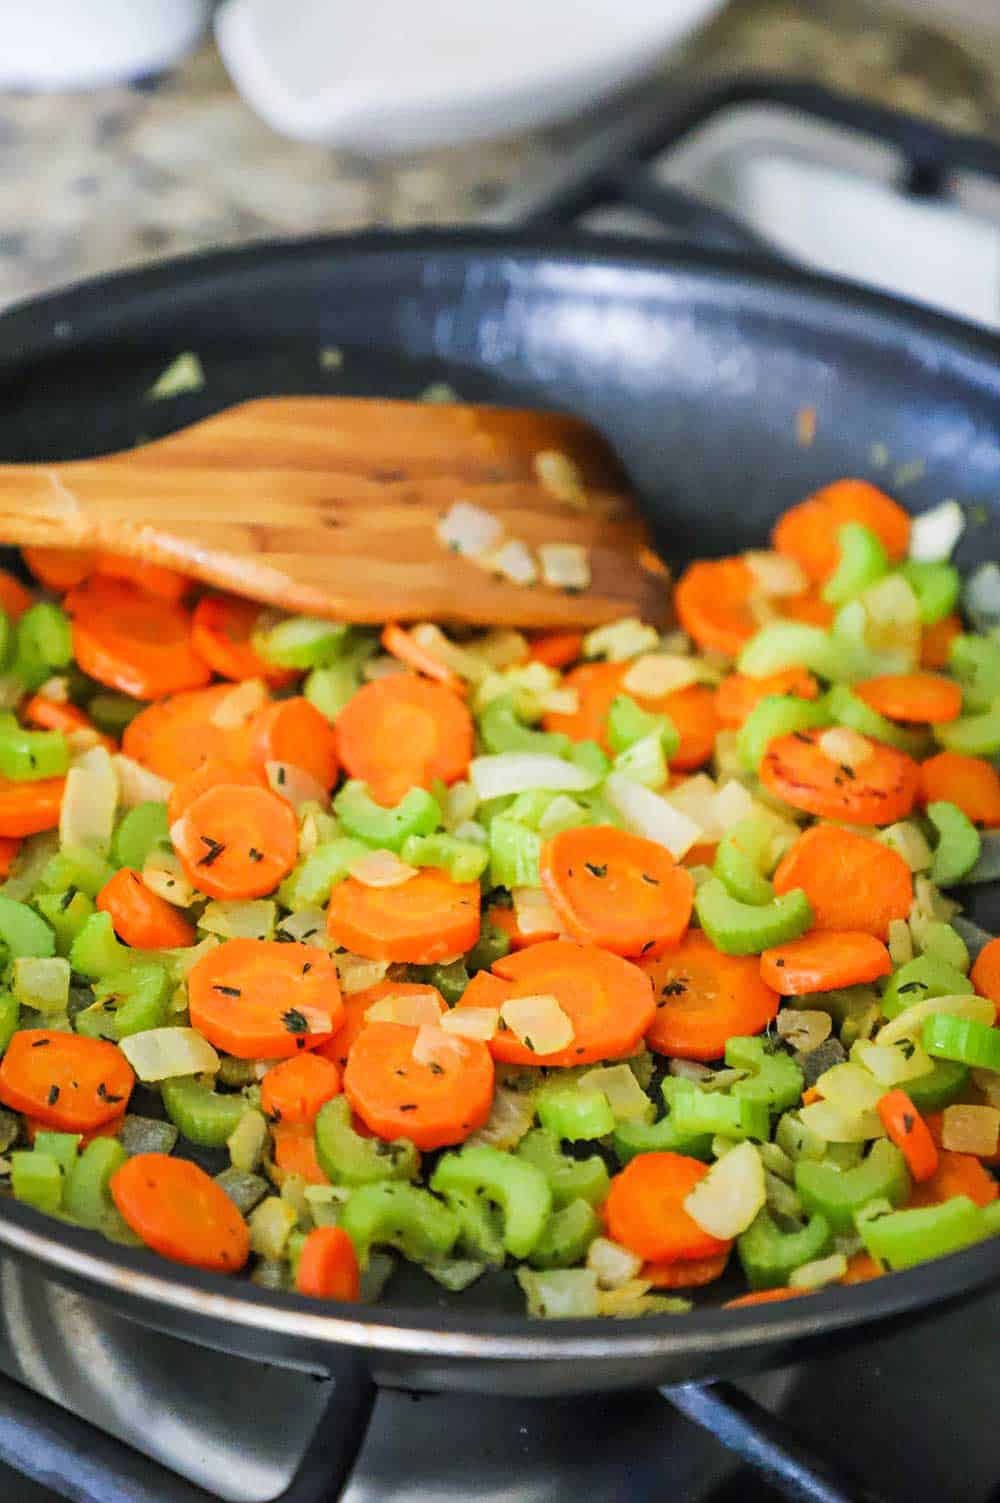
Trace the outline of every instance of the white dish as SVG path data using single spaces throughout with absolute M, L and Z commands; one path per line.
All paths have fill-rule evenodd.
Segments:
M 272 127 L 290 136 L 376 154 L 405 152 L 511 133 L 566 117 L 614 92 L 653 66 L 658 55 L 720 7 L 723 0 L 441 0 L 371 0 L 366 4 L 337 5 L 328 0 L 226 0 L 215 18 L 216 36 L 225 63 L 241 95 Z
M 4 32 L 0 58 L 0 87 L 44 90 L 94 88 L 160 72 L 175 63 L 196 44 L 208 21 L 210 0 L 14 0 L 3 7 Z

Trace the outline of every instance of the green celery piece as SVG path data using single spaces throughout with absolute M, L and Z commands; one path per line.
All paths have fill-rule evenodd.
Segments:
M 656 790 L 664 786 L 668 776 L 668 767 L 660 735 L 655 733 L 633 743 L 629 748 L 616 756 L 613 763 L 613 771 L 624 775 L 640 785 Z
M 933 726 L 934 734 L 938 742 L 948 750 L 970 755 L 990 757 L 1000 752 L 1000 696 L 979 713 L 973 713 L 947 723 Z
M 742 650 L 737 665 L 740 672 L 751 677 L 765 677 L 788 668 L 804 667 L 829 680 L 838 677 L 837 651 L 828 632 L 817 626 L 791 621 L 775 621 L 764 626 Z
M 148 858 L 156 848 L 170 846 L 169 822 L 166 804 L 158 801 L 146 801 L 128 810 L 115 828 L 111 850 L 118 865 L 141 872 Z
M 924 955 L 953 966 L 962 973 L 968 972 L 971 963 L 968 949 L 961 935 L 952 925 L 938 920 L 928 923 L 922 933 L 921 942 Z
M 476 1145 L 445 1154 L 440 1160 L 430 1182 L 431 1189 L 439 1193 L 457 1190 L 482 1194 L 501 1208 L 504 1221 L 504 1242 L 508 1252 L 516 1258 L 527 1258 L 540 1239 L 552 1207 L 552 1193 L 543 1172 L 525 1159 L 485 1145 Z
M 454 881 L 462 883 L 478 881 L 489 863 L 489 851 L 486 846 L 470 841 L 459 840 L 453 835 L 438 833 L 429 835 L 410 835 L 404 840 L 400 853 L 401 859 L 410 865 L 434 867 L 445 870 Z
M 68 889 L 64 892 L 38 893 L 34 900 L 36 907 L 53 930 L 57 954 L 68 957 L 74 940 L 89 917 L 96 911 L 94 902 L 82 892 Z
M 797 1111 L 786 1111 L 779 1119 L 775 1131 L 774 1141 L 790 1158 L 796 1161 L 800 1159 L 822 1159 L 827 1151 L 828 1145 L 817 1133 L 802 1123 Z
M 933 1068 L 924 1074 L 904 1081 L 904 1088 L 914 1105 L 921 1113 L 936 1112 L 953 1103 L 963 1094 L 968 1083 L 970 1071 L 968 1067 L 954 1061 L 940 1059 L 934 1061 Z
M 859 598 L 842 606 L 836 616 L 830 633 L 835 659 L 835 672 L 829 676 L 836 682 L 851 682 L 888 673 L 907 672 L 913 665 L 908 655 L 901 650 L 876 650 L 869 644 L 868 635 L 870 622 L 865 603 Z
M 605 777 L 610 770 L 611 765 L 610 760 L 596 741 L 586 739 L 572 744 L 568 757 L 570 762 L 599 779 Z
M 319 845 L 285 880 L 279 889 L 279 899 L 287 908 L 294 909 L 323 906 L 328 902 L 332 888 L 347 877 L 351 866 L 369 852 L 370 847 L 359 840 L 348 837 L 337 837 Z
M 99 730 L 116 738 L 120 736 L 135 717 L 146 707 L 144 703 L 129 696 L 108 691 L 95 694 L 86 705 L 87 713 Z
M 353 1190 L 342 1210 L 339 1224 L 352 1240 L 360 1264 L 366 1267 L 371 1247 L 376 1246 L 394 1247 L 409 1261 L 418 1263 L 431 1261 L 449 1255 L 461 1230 L 458 1218 L 448 1206 L 427 1191 L 403 1182 L 382 1180 L 358 1186 Z
M 596 1154 L 584 1159 L 576 1159 L 563 1153 L 556 1138 L 544 1128 L 536 1128 L 528 1132 L 518 1145 L 516 1155 L 538 1168 L 545 1178 L 551 1191 L 553 1206 L 559 1209 L 578 1199 L 583 1199 L 594 1205 L 601 1205 L 606 1198 L 609 1186 L 609 1175 L 603 1158 Z
M 465 959 L 461 957 L 446 964 L 435 964 L 415 968 L 422 983 L 435 986 L 449 1006 L 455 1005 L 464 993 L 469 981 L 469 975 Z
M 841 1170 L 826 1162 L 798 1161 L 795 1172 L 795 1188 L 807 1212 L 824 1216 L 834 1231 L 846 1234 L 854 1231 L 854 1214 L 874 1200 L 885 1199 L 896 1205 L 904 1204 L 910 1193 L 910 1178 L 902 1152 L 887 1139 L 877 1139 L 865 1160 L 855 1168 Z
M 67 614 L 59 606 L 46 602 L 41 602 L 26 610 L 16 624 L 13 672 L 31 690 L 35 690 L 58 670 L 68 667 L 72 661 L 72 632 Z
M 727 1041 L 725 1052 L 726 1067 L 751 1071 L 748 1077 L 735 1083 L 731 1089 L 733 1096 L 765 1102 L 771 1112 L 783 1112 L 799 1104 L 804 1084 L 803 1072 L 790 1055 L 782 1052 L 769 1052 L 762 1037 L 734 1037 Z
M 162 1099 L 168 1116 L 186 1139 L 200 1147 L 223 1147 L 248 1108 L 247 1099 L 240 1094 L 223 1095 L 194 1077 L 178 1077 L 162 1081 L 161 1087 Z
M 480 737 L 487 752 L 494 754 L 510 752 L 531 752 L 562 756 L 567 755 L 572 745 L 569 737 L 561 733 L 548 733 L 535 730 L 523 723 L 517 715 L 513 698 L 504 694 L 489 702 L 479 717 L 478 725 Z
M 82 1151 L 70 1170 L 64 1189 L 63 1208 L 69 1219 L 82 1226 L 97 1230 L 101 1229 L 117 1215 L 110 1193 L 110 1179 L 126 1160 L 127 1156 L 121 1144 L 114 1138 L 101 1137 L 95 1139 Z
M 11 781 L 33 781 L 64 776 L 69 766 L 69 751 L 66 739 L 61 733 L 53 731 L 33 731 L 24 729 L 13 714 L 5 712 L 0 715 L 0 774 Z
M 961 809 L 949 801 L 936 801 L 927 805 L 926 812 L 938 835 L 930 878 L 939 888 L 957 885 L 969 872 L 979 859 L 982 844 L 979 832 Z
M 292 616 L 278 623 L 268 631 L 253 633 L 253 649 L 268 663 L 278 668 L 303 670 L 327 667 L 339 657 L 348 640 L 350 628 L 346 625 L 328 620 L 304 616 Z
M 49 957 L 55 954 L 55 937 L 51 928 L 34 910 L 25 904 L 0 895 L 0 940 L 5 945 L 10 956 L 14 958 L 30 956 L 39 957 Z
M 837 539 L 840 550 L 840 557 L 837 567 L 822 589 L 823 599 L 829 604 L 839 606 L 859 596 L 863 591 L 883 577 L 889 571 L 889 559 L 881 540 L 872 530 L 857 522 L 848 522 L 838 529 Z
M 615 1128 L 615 1117 L 606 1096 L 601 1092 L 584 1093 L 572 1086 L 545 1086 L 539 1093 L 536 1105 L 537 1116 L 542 1126 L 557 1139 L 571 1142 L 592 1140 L 608 1136 Z
M 548 790 L 534 789 L 525 791 L 515 796 L 507 812 L 511 819 L 534 830 L 538 829 L 545 814 L 552 803 L 558 798 L 563 796 Z
M 953 611 L 957 606 L 961 585 L 961 577 L 957 569 L 949 563 L 908 560 L 901 564 L 899 571 L 907 581 L 917 599 L 922 625 L 929 626 L 936 624 Z
M 541 1269 L 566 1268 L 579 1264 L 585 1259 L 590 1243 L 601 1233 L 601 1222 L 592 1205 L 584 1199 L 577 1199 L 562 1208 L 552 1212 L 538 1241 L 527 1259 L 533 1267 Z
M 737 1252 L 746 1277 L 753 1291 L 786 1286 L 791 1274 L 796 1268 L 822 1257 L 829 1249 L 832 1238 L 831 1227 L 821 1214 L 812 1215 L 801 1229 L 791 1232 L 782 1232 L 766 1207 L 760 1211 L 752 1224 L 737 1240 Z
M 407 837 L 429 835 L 439 827 L 442 821 L 442 808 L 429 792 L 421 788 L 412 788 L 396 806 L 382 807 L 371 797 L 365 784 L 357 780 L 349 780 L 334 799 L 333 807 L 347 834 L 365 842 L 368 846 L 399 852 Z
M 166 968 L 154 962 L 136 964 L 121 971 L 109 973 L 94 985 L 95 1004 L 77 1013 L 74 1020 L 76 1032 L 116 1042 L 133 1034 L 164 1026 L 169 1015 L 170 981 Z
M 9 669 L 14 648 L 15 637 L 13 627 L 9 616 L 6 611 L 0 608 L 0 670 L 5 671 Z
M 0 989 L 0 1055 L 5 1051 L 18 1027 L 20 1022 L 20 1005 L 17 999 L 9 989 Z
M 749 771 L 757 772 L 771 742 L 778 737 L 804 730 L 829 725 L 831 717 L 824 701 L 805 700 L 793 695 L 767 695 L 755 705 L 737 734 L 737 749 L 743 766 Z
M 60 1210 L 63 1193 L 63 1171 L 58 1161 L 50 1155 L 33 1150 L 15 1152 L 10 1155 L 12 1192 L 15 1198 L 49 1214 L 55 1214 Z
M 935 1058 L 949 1060 L 975 1068 L 981 1068 L 991 1071 L 1000 1071 L 1000 1029 L 980 1023 L 943 1014 L 932 1014 L 924 1021 L 921 1039 L 925 1052 Z
M 623 1165 L 641 1153 L 662 1151 L 675 1153 L 709 1162 L 712 1157 L 712 1131 L 701 1127 L 693 1132 L 684 1132 L 678 1126 L 674 1110 L 679 1097 L 689 1093 L 698 1093 L 699 1089 L 691 1080 L 667 1075 L 663 1078 L 660 1089 L 666 1108 L 666 1114 L 652 1124 L 636 1119 L 619 1121 L 616 1125 L 613 1136 L 613 1144 L 616 1155 Z
M 949 668 L 962 687 L 965 708 L 972 712 L 985 711 L 1000 695 L 1000 643 L 989 637 L 963 634 L 954 637 L 949 650 Z
M 668 715 L 652 714 L 644 710 L 628 695 L 620 694 L 612 701 L 607 718 L 607 737 L 612 750 L 616 755 L 626 752 L 636 743 L 654 735 L 659 737 L 664 755 L 668 761 L 677 754 L 680 743 L 680 735 Z
M 490 852 L 490 885 L 510 888 L 540 885 L 539 862 L 543 842 L 538 832 L 518 823 L 507 815 L 496 815 L 489 826 Z
M 778 944 L 797 938 L 809 928 L 813 921 L 812 909 L 802 889 L 794 889 L 766 904 L 752 905 L 740 902 L 732 896 L 716 876 L 705 881 L 698 890 L 695 905 L 699 923 L 717 949 L 729 955 L 753 955 Z
M 510 950 L 510 939 L 506 932 L 486 914 L 482 918 L 479 938 L 471 950 L 463 957 L 466 972 L 470 976 L 481 970 L 489 970 L 495 962 L 508 954 Z
M 448 1205 L 458 1219 L 459 1227 L 457 1250 L 463 1256 L 493 1267 L 502 1267 L 505 1257 L 501 1216 L 498 1210 L 478 1196 L 461 1192 L 453 1192 L 445 1197 Z
M 90 898 L 96 898 L 103 887 L 114 875 L 116 868 L 102 855 L 93 849 L 64 847 L 52 857 L 41 874 L 41 885 L 53 893 L 64 894 L 68 889 L 81 892 Z
M 354 1131 L 351 1122 L 351 1110 L 346 1098 L 338 1095 L 323 1105 L 316 1118 L 314 1131 L 317 1157 L 324 1172 L 333 1183 L 348 1186 L 358 1186 L 384 1180 L 412 1180 L 417 1176 L 420 1166 L 420 1155 L 411 1141 L 402 1139 L 387 1143 L 377 1138 L 365 1138 Z
M 82 1135 L 50 1131 L 38 1130 L 35 1135 L 33 1147 L 40 1153 L 49 1155 L 57 1161 L 65 1179 L 71 1172 L 76 1163 Z
M 773 886 L 764 873 L 770 841 L 770 832 L 763 820 L 751 816 L 738 822 L 719 843 L 713 868 L 715 876 L 721 880 L 732 897 L 743 903 L 759 906 L 771 902 L 775 896 Z
M 98 979 L 110 973 L 124 969 L 132 963 L 132 952 L 117 941 L 110 914 L 103 912 L 97 912 L 87 918 L 72 944 L 69 958 L 73 970 L 91 979 Z
M 850 728 L 883 744 L 893 746 L 912 755 L 920 756 L 926 753 L 927 737 L 923 732 L 910 731 L 896 725 L 873 709 L 843 684 L 834 684 L 827 694 L 826 703 L 830 716 L 836 724 Z
M 900 1270 L 972 1245 L 990 1235 L 991 1226 L 971 1199 L 965 1196 L 956 1196 L 938 1205 L 894 1212 L 859 1222 L 858 1230 L 867 1251 L 890 1270 Z
M 770 1134 L 770 1116 L 766 1101 L 716 1092 L 705 1092 L 698 1089 L 678 1096 L 673 1103 L 672 1118 L 678 1133 L 693 1137 L 703 1134 L 720 1135 L 733 1140 L 755 1139 L 759 1141 L 768 1141 Z
M 908 1007 L 933 996 L 972 995 L 975 989 L 968 977 L 951 965 L 930 955 L 921 955 L 901 966 L 889 979 L 881 999 L 882 1012 L 887 1020 L 891 1020 Z

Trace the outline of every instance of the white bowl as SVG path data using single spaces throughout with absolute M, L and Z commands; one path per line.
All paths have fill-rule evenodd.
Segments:
M 659 54 L 720 7 L 722 0 L 421 0 L 377 0 L 339 5 L 330 0 L 227 0 L 215 16 L 216 37 L 226 65 L 243 98 L 275 129 L 290 136 L 375 154 L 406 152 L 515 132 L 566 117 L 612 93 L 653 66 Z
M 0 87 L 44 90 L 90 88 L 126 81 L 163 70 L 175 62 L 194 46 L 207 24 L 211 0 L 16 0 L 3 7 L 3 41 L 0 50 Z

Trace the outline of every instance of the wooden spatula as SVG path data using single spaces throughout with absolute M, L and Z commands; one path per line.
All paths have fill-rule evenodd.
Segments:
M 669 580 L 607 443 L 586 423 L 563 415 L 474 406 L 310 397 L 251 401 L 146 446 L 94 460 L 0 467 L 0 540 L 21 545 L 106 548 L 176 568 L 198 579 L 292 610 L 364 622 L 423 619 L 520 626 L 591 626 L 629 613 L 658 624 L 666 618 Z M 505 539 L 523 542 L 536 562 L 538 545 L 562 542 L 583 545 L 592 583 L 578 593 L 543 582 L 517 584 L 453 551 L 439 538 L 439 521 L 457 501 L 468 501 L 501 522 Z M 566 455 L 572 470 L 549 456 Z

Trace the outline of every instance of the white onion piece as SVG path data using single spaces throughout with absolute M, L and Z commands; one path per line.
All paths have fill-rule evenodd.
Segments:
M 455 1008 L 445 1013 L 441 1019 L 440 1026 L 447 1033 L 458 1037 L 488 1042 L 493 1038 L 497 1030 L 499 1019 L 499 1009 L 494 1008 L 469 1006 Z
M 218 900 L 207 904 L 198 922 L 201 929 L 226 939 L 241 938 L 261 940 L 270 940 L 274 933 L 277 909 L 275 903 L 269 900 Z
M 44 682 L 37 691 L 37 696 L 53 703 L 66 704 L 69 700 L 69 695 L 67 681 L 63 676 L 53 676 Z
M 847 1257 L 841 1252 L 836 1252 L 822 1259 L 818 1259 L 802 1265 L 793 1271 L 789 1277 L 789 1287 L 794 1288 L 815 1290 L 841 1281 L 848 1270 Z
M 470 765 L 470 777 L 479 800 L 483 801 L 531 790 L 564 791 L 588 791 L 600 780 L 598 775 L 556 756 L 543 753 L 511 752 L 474 758 Z
M 976 1155 L 989 1156 L 995 1155 L 1000 1134 L 1000 1112 L 993 1106 L 955 1105 L 944 1108 L 942 1116 L 941 1143 L 945 1150 Z
M 511 539 L 482 560 L 496 573 L 515 584 L 526 585 L 534 583 L 538 576 L 537 565 L 527 545 L 519 540 Z
M 239 729 L 245 726 L 254 715 L 269 702 L 269 694 L 266 686 L 261 679 L 247 679 L 237 685 L 219 701 L 209 717 L 211 724 L 220 729 Z
M 720 1239 L 732 1239 L 746 1230 L 766 1203 L 766 1185 L 763 1166 L 759 1153 L 750 1142 L 743 1142 L 732 1148 L 710 1168 L 708 1173 L 685 1198 L 684 1209 L 704 1232 Z
M 130 758 L 121 754 L 116 754 L 111 758 L 119 783 L 120 802 L 124 808 L 129 809 L 143 802 L 166 802 L 174 785 Z
M 187 908 L 194 900 L 197 893 L 186 875 L 179 859 L 173 851 L 154 849 L 147 858 L 141 875 L 144 884 L 150 891 L 176 907 Z M 171 839 L 181 825 L 181 821 L 177 821 L 171 829 Z
M 388 1022 L 420 1028 L 425 1025 L 437 1026 L 441 1017 L 442 1007 L 431 995 L 388 994 L 370 1005 L 363 1014 L 367 1022 Z
M 578 1079 L 577 1088 L 584 1094 L 599 1093 L 605 1096 L 617 1121 L 628 1120 L 647 1120 L 653 1115 L 653 1108 L 648 1096 L 642 1089 L 632 1069 L 626 1063 L 597 1067 L 588 1071 Z
M 522 1266 L 517 1269 L 517 1279 L 526 1297 L 529 1316 L 539 1318 L 588 1318 L 597 1316 L 600 1310 L 596 1275 L 590 1269 L 557 1269 L 540 1272 Z
M 927 998 L 910 1006 L 884 1025 L 879 1031 L 878 1042 L 884 1045 L 894 1044 L 904 1039 L 916 1039 L 920 1036 L 925 1019 L 932 1014 L 942 1014 L 982 1023 L 992 1027 L 996 1018 L 996 1007 L 992 1001 L 975 995 L 958 995 Z
M 770 551 L 751 551 L 744 554 L 746 564 L 752 576 L 757 591 L 767 597 L 794 597 L 805 593 L 809 587 L 809 579 L 797 561 L 785 555 Z
M 702 839 L 710 842 L 718 840 L 724 832 L 719 825 L 716 811 L 717 785 L 707 773 L 696 773 L 664 794 L 666 801 L 698 825 L 702 832 Z
M 541 935 L 556 936 L 563 934 L 563 925 L 544 890 L 537 888 L 514 888 L 511 893 L 518 931 L 526 937 Z
M 569 1047 L 575 1036 L 572 1021 L 554 996 L 547 993 L 507 999 L 500 1008 L 500 1019 L 525 1047 L 541 1057 Z
M 496 516 L 482 508 L 466 501 L 456 501 L 439 521 L 436 528 L 438 539 L 446 548 L 464 557 L 475 558 L 488 554 L 498 546 L 503 532 L 502 524 Z
M 690 656 L 657 652 L 638 657 L 630 666 L 622 682 L 622 687 L 625 693 L 642 697 L 657 698 L 689 686 L 699 681 L 700 671 L 698 660 Z
M 591 569 L 587 549 L 579 544 L 557 543 L 540 544 L 537 550 L 545 583 L 552 586 L 573 591 L 586 590 L 591 582 Z
M 755 814 L 757 807 L 751 794 L 744 784 L 734 779 L 729 779 L 719 790 L 714 799 L 713 812 L 716 827 L 724 833 L 741 820 Z
M 412 1050 L 412 1056 L 416 1063 L 427 1065 L 452 1066 L 461 1062 L 465 1053 L 464 1041 L 445 1032 L 436 1020 L 433 1024 L 425 1023 L 418 1027 Z
M 105 852 L 110 848 L 118 799 L 118 780 L 111 757 L 105 747 L 98 745 L 87 751 L 67 774 L 59 822 L 60 843 L 64 847 L 85 848 Z
M 386 850 L 375 850 L 366 853 L 354 862 L 349 869 L 350 875 L 364 886 L 375 888 L 388 888 L 401 886 L 418 874 L 418 869 L 404 862 L 393 852 Z
M 818 747 L 828 759 L 838 765 L 849 768 L 852 772 L 858 770 L 874 756 L 874 747 L 870 739 L 848 727 L 833 727 L 823 731 L 818 739 Z
M 634 617 L 629 617 L 592 629 L 583 639 L 583 657 L 588 658 L 604 657 L 609 661 L 625 661 L 645 653 L 655 652 L 661 645 L 659 636 L 654 628 Z
M 121 1040 L 119 1047 L 140 1080 L 144 1082 L 152 1082 L 200 1073 L 217 1073 L 220 1064 L 219 1057 L 212 1045 L 195 1029 L 184 1027 L 164 1027 L 139 1032 Z
M 965 531 L 966 521 L 964 511 L 957 501 L 949 499 L 913 518 L 910 536 L 909 555 L 911 559 L 923 562 L 940 562 L 948 560 Z
M 805 1126 L 828 1142 L 861 1142 L 886 1135 L 877 1111 L 872 1110 L 852 1114 L 844 1112 L 831 1101 L 820 1100 L 800 1109 L 800 1119 Z
M 824 1072 L 815 1082 L 815 1088 L 824 1098 L 846 1113 L 855 1113 L 874 1110 L 884 1092 L 880 1084 L 864 1069 L 857 1064 L 841 1063 Z
M 605 791 L 610 803 L 621 816 L 630 830 L 663 846 L 679 861 L 702 837 L 702 828 L 661 796 L 619 774 L 612 773 L 605 781 Z
M 266 761 L 265 772 L 271 790 L 290 803 L 297 812 L 304 804 L 317 804 L 324 810 L 328 808 L 329 800 L 327 789 L 302 768 L 288 762 Z
M 564 452 L 557 450 L 545 450 L 536 453 L 533 463 L 535 473 L 543 488 L 556 499 L 584 511 L 587 506 L 587 497 L 581 473 L 574 461 Z
M 628 1249 L 606 1237 L 597 1237 L 591 1243 L 587 1254 L 586 1265 L 596 1276 L 599 1286 L 603 1289 L 615 1289 L 636 1278 L 641 1270 L 644 1261 Z
M 326 917 L 324 911 L 317 907 L 296 910 L 284 916 L 278 926 L 280 934 L 293 940 L 329 952 L 333 945 L 326 932 Z
M 342 991 L 346 995 L 352 995 L 376 985 L 385 979 L 389 966 L 389 962 L 372 960 L 347 953 L 334 956 Z M 282 928 L 286 927 L 287 922 L 283 921 Z
M 452 642 L 437 625 L 424 622 L 415 624 L 409 631 L 409 636 L 415 645 L 434 658 L 443 666 L 470 683 L 479 683 L 487 674 L 490 668 L 480 657 Z

